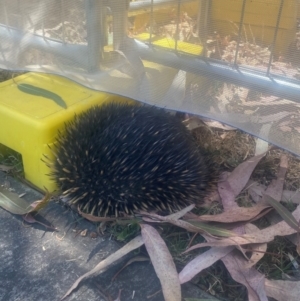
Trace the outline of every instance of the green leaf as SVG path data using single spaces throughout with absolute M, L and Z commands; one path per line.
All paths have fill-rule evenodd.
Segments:
M 278 213 L 289 226 L 297 231 L 300 231 L 299 225 L 297 221 L 292 214 L 292 213 L 287 210 L 284 206 L 274 199 L 268 195 L 266 194 L 264 194 L 264 200 L 266 200 Z
M 23 215 L 32 212 L 36 212 L 48 205 L 52 195 L 47 191 L 46 195 L 44 197 L 41 201 L 36 201 L 30 204 L 23 199 L 19 197 L 16 193 L 11 192 L 1 187 L 0 188 L 0 206 L 6 210 L 14 214 Z
M 207 233 L 212 234 L 210 235 L 225 237 L 231 237 L 236 236 L 238 235 L 234 232 L 223 228 L 210 225 L 210 224 L 198 222 L 190 221 L 187 220 L 187 222 L 188 222 L 194 226 L 195 226 Z
M 30 210 L 30 204 L 23 199 L 22 199 L 15 193 L 6 190 L 1 187 L 0 188 L 0 206 L 10 212 L 14 214 L 17 214 L 22 215 L 28 213 Z
M 46 98 L 53 100 L 54 102 L 65 109 L 67 108 L 67 106 L 63 99 L 57 94 L 45 89 L 41 88 L 28 84 L 18 84 L 17 86 L 19 90 L 25 93 L 29 94 Z

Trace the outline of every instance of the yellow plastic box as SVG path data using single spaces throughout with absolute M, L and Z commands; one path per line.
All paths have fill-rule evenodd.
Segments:
M 63 130 L 65 122 L 71 120 L 77 114 L 97 104 L 102 104 L 109 101 L 129 101 L 129 99 L 123 98 L 117 96 L 91 90 L 62 77 L 47 74 L 27 73 L 10 80 L 0 83 L 0 143 L 14 150 L 22 155 L 25 177 L 29 181 L 38 187 L 44 190 L 44 186 L 50 191 L 56 189 L 55 185 L 48 177 L 49 169 L 41 160 L 43 153 L 51 157 L 51 152 L 48 146 L 52 144 L 56 137 L 59 129 Z M 19 90 L 18 84 L 29 84 L 56 93 L 63 99 L 66 104 L 66 108 L 64 108 L 52 100 L 44 97 L 28 94 Z

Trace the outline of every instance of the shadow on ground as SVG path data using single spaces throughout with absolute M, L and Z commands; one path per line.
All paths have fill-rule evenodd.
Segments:
M 60 300 L 77 278 L 92 268 L 102 260 L 122 246 L 119 242 L 111 240 L 109 236 L 98 237 L 94 240 L 89 236 L 83 237 L 76 234 L 75 229 L 96 231 L 96 225 L 82 219 L 77 223 L 74 213 L 53 202 L 41 212 L 41 217 L 57 228 L 59 232 L 48 231 L 42 226 L 25 224 L 21 217 L 11 214 L 0 207 L 0 300 L 11 301 L 53 301 Z M 103 294 L 111 296 L 112 300 L 117 299 L 119 290 L 122 290 L 121 301 L 127 301 L 131 300 L 138 301 L 164 301 L 161 292 L 151 298 L 147 298 L 160 290 L 160 284 L 150 262 L 138 262 L 134 263 L 122 271 L 114 282 L 110 282 L 115 274 L 133 254 L 130 254 L 123 260 L 102 274 L 84 282 L 80 286 L 67 300 L 73 300 L 84 301 L 88 300 L 101 301 L 107 301 Z M 41 199 L 42 195 L 0 172 L 0 186 L 6 181 L 10 182 L 10 186 L 17 194 L 26 193 L 23 198 L 29 202 Z M 183 285 L 183 297 L 198 298 L 212 298 L 192 284 Z

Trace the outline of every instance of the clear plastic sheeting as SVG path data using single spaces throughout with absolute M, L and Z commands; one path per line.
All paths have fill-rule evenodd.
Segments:
M 90 88 L 130 97 L 149 104 L 203 116 L 223 122 L 246 131 L 292 152 L 300 155 L 300 32 L 298 28 L 298 18 L 300 14 L 300 2 L 296 0 L 141 0 L 134 1 L 118 0 L 0 0 L 0 68 L 8 70 L 24 70 L 58 74 L 69 78 Z

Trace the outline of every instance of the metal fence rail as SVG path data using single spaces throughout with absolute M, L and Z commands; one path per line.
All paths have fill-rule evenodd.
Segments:
M 2 19 L 7 22 L 0 24 L 0 41 L 8 40 L 15 45 L 13 53 L 8 53 L 5 45 L 0 42 L 0 67 L 16 68 L 20 56 L 29 46 L 71 60 L 77 65 L 91 72 L 102 71 L 98 68 L 105 41 L 106 29 L 104 19 L 109 15 L 113 15 L 114 31 L 114 47 L 118 49 L 121 42 L 126 36 L 126 25 L 124 21 L 120 22 L 120 18 L 125 21 L 129 16 L 148 13 L 152 14 L 158 9 L 172 5 L 177 8 L 177 19 L 180 20 L 181 4 L 195 2 L 190 0 L 146 0 L 127 3 L 127 0 L 100 1 L 94 0 L 86 0 L 83 7 L 85 11 L 87 36 L 85 45 L 71 44 L 64 39 L 54 39 L 45 35 L 45 21 L 41 15 L 39 22 L 30 19 L 30 13 L 22 10 L 23 2 L 19 0 L 18 23 L 26 22 L 30 24 L 41 24 L 38 35 L 35 27 L 29 29 L 25 32 L 16 24 L 10 25 L 10 12 L 6 1 L 1 1 Z M 245 8 L 249 0 L 242 0 L 242 8 L 238 31 L 238 37 L 234 60 L 231 64 L 219 60 L 215 60 L 205 56 L 205 48 L 202 55 L 195 56 L 184 53 L 177 48 L 177 40 L 175 40 L 175 48 L 171 50 L 156 46 L 151 38 L 153 29 L 153 23 L 149 28 L 150 39 L 146 42 L 135 41 L 134 51 L 143 59 L 158 63 L 167 66 L 177 68 L 192 73 L 211 77 L 224 81 L 232 82 L 239 85 L 264 91 L 286 98 L 299 101 L 300 89 L 300 81 L 286 76 L 273 75 L 271 68 L 280 21 L 282 17 L 282 10 L 285 0 L 281 0 L 278 8 L 272 46 L 271 44 L 268 63 L 264 70 L 238 65 L 237 60 L 239 47 L 241 43 L 245 12 Z M 199 0 L 200 6 L 197 18 L 203 20 L 200 27 L 198 23 L 198 34 L 202 40 L 207 36 L 208 16 L 211 1 Z M 61 14 L 60 21 L 63 33 L 66 21 L 64 17 L 65 1 L 59 1 Z M 10 63 L 16 61 L 16 65 Z M 204 49 L 207 44 L 203 43 Z

